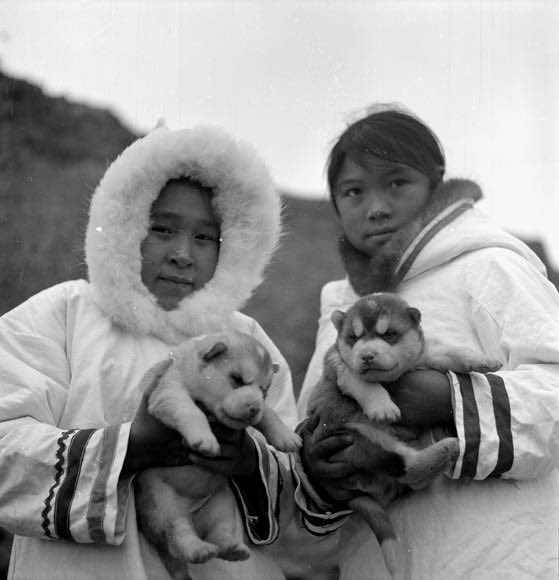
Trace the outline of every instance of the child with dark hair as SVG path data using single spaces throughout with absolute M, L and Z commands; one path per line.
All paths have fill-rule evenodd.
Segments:
M 85 246 L 89 279 L 64 282 L 34 296 L 0 318 L 0 525 L 15 535 L 8 578 L 16 580 L 169 579 L 169 575 L 137 527 L 132 483 L 137 472 L 150 467 L 196 464 L 230 476 L 241 510 L 231 492 L 232 510 L 245 525 L 253 556 L 245 562 L 226 562 L 217 558 L 184 571 L 194 578 L 283 579 L 283 573 L 261 547 L 275 540 L 279 531 L 275 513 L 289 513 L 278 508 L 279 472 L 287 470 L 287 457 L 273 451 L 259 433 L 221 429 L 215 433 L 220 442 L 220 456 L 204 459 L 185 447 L 179 434 L 146 413 L 143 394 L 152 388 L 169 365 L 172 348 L 193 336 L 228 328 L 248 333 L 263 344 L 278 367 L 266 399 L 288 426 L 295 426 L 296 412 L 289 369 L 281 354 L 256 321 L 238 312 L 260 282 L 280 236 L 280 200 L 268 170 L 253 149 L 217 128 L 200 126 L 178 132 L 161 127 L 132 144 L 109 167 L 92 198 Z
M 348 278 L 326 284 L 321 293 L 321 311 L 316 346 L 298 403 L 301 418 L 305 416 L 309 396 L 321 373 L 323 354 L 335 342 L 336 331 L 330 317 L 335 309 L 345 310 L 362 295 L 379 291 L 393 291 L 421 311 L 425 335 L 452 345 L 473 348 L 501 361 L 504 367 L 496 373 L 462 375 L 431 370 L 412 371 L 386 387 L 401 410 L 403 424 L 428 427 L 442 426 L 459 437 L 460 454 L 451 472 L 428 487 L 398 500 L 389 510 L 405 554 L 403 579 L 493 580 L 497 578 L 556 580 L 558 572 L 557 515 L 559 400 L 559 295 L 546 276 L 544 266 L 526 245 L 490 221 L 475 207 L 482 194 L 477 184 L 466 180 L 443 180 L 446 160 L 435 134 L 415 116 L 399 107 L 383 106 L 348 127 L 335 144 L 329 158 L 328 179 L 332 200 L 344 233 L 339 245 Z M 352 440 L 346 435 L 317 441 L 312 438 L 312 418 L 307 423 L 302 459 L 307 478 L 301 478 L 301 487 L 318 491 L 313 511 L 303 507 L 303 523 L 314 534 L 332 533 L 329 540 L 320 540 L 337 553 L 340 580 L 384 579 L 388 577 L 374 536 L 359 518 L 347 518 L 344 501 L 360 492 L 352 487 L 352 466 L 345 461 Z

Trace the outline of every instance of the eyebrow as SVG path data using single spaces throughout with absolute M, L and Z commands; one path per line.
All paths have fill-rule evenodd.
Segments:
M 182 222 L 182 216 L 176 213 L 171 211 L 165 210 L 160 211 L 156 210 L 151 214 L 150 219 L 153 220 L 161 219 L 166 220 L 177 222 Z M 202 219 L 197 222 L 197 225 L 211 227 L 219 229 L 219 223 L 214 220 L 206 219 Z

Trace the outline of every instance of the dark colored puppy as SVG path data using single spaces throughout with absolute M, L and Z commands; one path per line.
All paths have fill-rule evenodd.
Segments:
M 445 350 L 444 346 L 426 343 L 420 325 L 421 313 L 393 293 L 376 293 L 361 298 L 345 312 L 335 311 L 331 316 L 338 333 L 337 340 L 325 355 L 322 377 L 313 391 L 309 404 L 309 414 L 320 416 L 319 424 L 312 438 L 318 439 L 327 434 L 349 429 L 355 436 L 353 465 L 367 473 L 356 482 L 364 494 L 351 500 L 348 506 L 364 518 L 379 540 L 389 571 L 394 574 L 399 568 L 401 557 L 395 531 L 384 509 L 388 504 L 411 489 L 420 489 L 452 466 L 458 455 L 458 439 L 448 436 L 427 447 L 421 442 L 427 434 L 424 430 L 408 428 L 395 424 L 400 418 L 400 411 L 380 382 L 392 382 L 406 372 L 420 368 L 432 368 L 443 371 L 469 372 L 473 371 L 486 372 L 500 369 L 501 363 L 468 349 Z

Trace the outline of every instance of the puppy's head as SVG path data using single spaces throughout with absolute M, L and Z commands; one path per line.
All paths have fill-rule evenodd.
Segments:
M 216 417 L 218 421 L 234 429 L 240 429 L 260 423 L 264 408 L 264 398 L 271 384 L 273 375 L 277 370 L 277 365 L 273 364 L 269 353 L 262 344 L 249 335 L 236 331 L 224 331 L 201 336 L 185 343 L 185 348 L 190 350 L 186 357 L 177 361 L 181 368 L 181 375 L 192 397 L 207 413 Z
M 368 382 L 389 381 L 394 380 L 415 366 L 423 350 L 424 340 L 420 325 L 420 312 L 395 295 L 388 293 L 375 293 L 361 298 L 345 312 L 337 310 L 332 315 L 332 320 L 338 332 L 337 347 L 344 362 L 351 370 Z

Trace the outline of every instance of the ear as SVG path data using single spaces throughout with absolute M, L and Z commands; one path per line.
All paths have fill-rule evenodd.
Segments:
M 273 374 L 277 374 L 279 372 L 280 366 L 278 363 L 274 363 L 272 364 Z
M 225 343 L 218 341 L 211 346 L 206 352 L 202 353 L 201 357 L 203 361 L 207 363 L 209 362 L 218 356 L 226 352 L 227 351 L 227 347 Z
M 346 317 L 345 313 L 339 310 L 337 310 L 332 313 L 331 318 L 332 321 L 338 333 L 340 333 L 344 322 Z
M 418 326 L 420 324 L 421 318 L 421 314 L 420 312 L 417 308 L 413 307 L 407 307 L 407 312 L 410 317 L 414 323 Z

